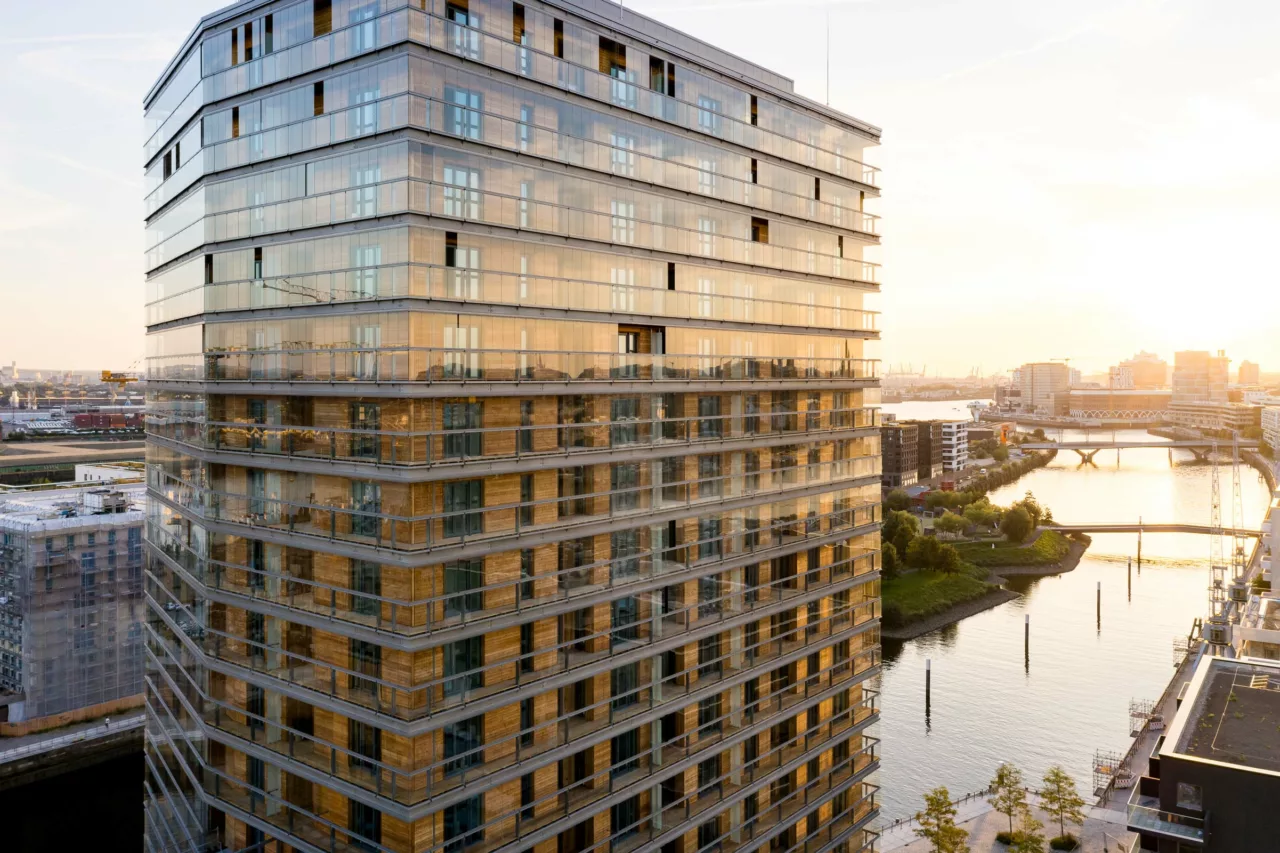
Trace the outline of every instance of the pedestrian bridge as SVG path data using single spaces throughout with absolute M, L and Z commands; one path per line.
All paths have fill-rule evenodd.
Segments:
M 1136 523 L 1056 524 L 1050 529 L 1065 533 L 1182 533 L 1211 534 L 1215 531 L 1211 525 L 1182 523 L 1161 523 L 1137 522 Z M 1262 534 L 1262 530 L 1225 527 L 1220 529 L 1223 535 L 1246 538 L 1259 538 Z
M 1234 443 L 1225 440 L 1216 442 L 1204 439 L 1162 440 L 1081 440 L 1057 442 L 1031 442 L 1020 445 L 1023 450 L 1072 450 L 1079 454 L 1082 460 L 1087 463 L 1092 461 L 1098 451 L 1111 449 L 1117 450 L 1147 448 L 1189 450 L 1198 460 L 1205 461 L 1214 450 L 1230 453 Z M 1240 450 L 1256 450 L 1259 446 L 1257 441 L 1249 440 L 1235 441 L 1234 446 Z

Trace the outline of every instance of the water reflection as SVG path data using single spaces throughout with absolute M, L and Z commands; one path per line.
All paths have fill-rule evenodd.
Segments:
M 1098 535 L 1075 571 L 1061 576 L 1014 576 L 1008 585 L 1023 597 L 906 643 L 885 640 L 882 685 L 882 805 L 888 820 L 910 815 L 920 807 L 922 792 L 944 783 L 957 795 L 984 788 L 1000 761 L 1019 763 L 1032 785 L 1052 763 L 1061 763 L 1074 775 L 1082 791 L 1092 791 L 1091 757 L 1096 749 L 1127 750 L 1130 699 L 1156 699 L 1172 673 L 1173 643 L 1206 608 L 1210 543 L 1204 535 L 1150 534 L 1142 536 L 1142 561 L 1138 564 L 1138 536 L 1127 534 Z M 1209 522 L 1211 466 L 1195 462 L 1188 452 L 1159 449 L 1139 449 L 1098 453 L 1097 465 L 1081 467 L 1075 453 L 1062 453 L 1051 464 L 992 494 L 995 503 L 1009 503 L 1030 490 L 1063 522 L 1166 521 Z M 1256 528 L 1270 496 L 1252 468 L 1241 467 L 1243 524 Z M 1231 467 L 1220 466 L 1225 522 L 1231 515 Z M 926 716 L 924 659 L 932 659 L 931 696 Z M 1036 666 L 1031 668 L 1024 617 L 1030 615 Z M 1143 431 L 1119 431 L 1115 438 L 1150 438 Z M 1097 583 L 1107 623 L 1099 626 Z

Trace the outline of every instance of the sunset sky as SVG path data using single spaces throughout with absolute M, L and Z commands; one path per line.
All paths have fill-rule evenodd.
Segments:
M 867 158 L 883 168 L 882 231 L 884 338 L 878 352 L 889 364 L 928 364 L 930 373 L 998 372 L 1024 361 L 1066 357 L 1088 372 L 1147 348 L 1170 358 L 1175 348 L 1225 349 L 1235 362 L 1246 358 L 1280 370 L 1280 335 L 1275 335 L 1273 245 L 1280 230 L 1280 66 L 1273 43 L 1280 26 L 1280 3 L 1084 0 L 1069 4 L 998 0 L 873 0 L 827 3 L 798 0 L 640 0 L 627 5 L 796 79 L 799 93 L 826 100 L 826 21 L 830 18 L 830 104 L 884 128 L 884 144 Z M 0 362 L 47 368 L 125 368 L 142 354 L 141 99 L 173 51 L 212 3 L 189 0 L 70 1 L 9 8 L 0 56 L 0 223 Z

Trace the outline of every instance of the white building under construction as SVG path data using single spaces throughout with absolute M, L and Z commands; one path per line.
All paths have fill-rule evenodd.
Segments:
M 145 515 L 145 486 L 85 484 L 78 487 L 0 492 L 0 733 L 18 733 L 113 713 L 140 703 L 143 686 L 143 637 L 142 531 Z

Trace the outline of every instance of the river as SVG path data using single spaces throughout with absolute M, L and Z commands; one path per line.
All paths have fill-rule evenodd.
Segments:
M 1013 761 L 1034 786 L 1050 764 L 1062 764 L 1075 778 L 1083 796 L 1092 794 L 1092 756 L 1099 748 L 1123 753 L 1129 746 L 1129 700 L 1156 700 L 1172 674 L 1174 637 L 1185 636 L 1194 618 L 1206 614 L 1210 540 L 1204 535 L 1154 534 L 1143 536 L 1141 572 L 1135 566 L 1130 591 L 1125 564 L 1136 554 L 1137 535 L 1094 535 L 1092 545 L 1074 572 L 1052 578 L 1014 578 L 1011 584 L 1023 597 L 906 643 L 886 640 L 881 688 L 881 807 L 887 820 L 909 816 L 920 808 L 924 791 L 945 784 L 954 796 L 985 788 L 1000 761 Z M 1178 521 L 1209 523 L 1212 467 L 1195 463 L 1190 453 L 1159 448 L 1099 452 L 1093 466 L 1082 466 L 1075 452 L 1060 453 L 1052 463 L 991 494 L 993 502 L 1006 505 L 1030 490 L 1061 522 Z M 1258 527 L 1270 496 L 1254 469 L 1241 465 L 1243 524 Z M 905 418 L 969 418 L 964 402 L 885 404 L 884 409 Z M 1232 467 L 1219 465 L 1225 523 L 1232 520 Z M 925 716 L 924 660 L 932 659 L 931 714 Z M 1030 662 L 1024 659 L 1024 616 L 1031 616 Z M 1151 438 L 1143 430 L 1116 431 L 1116 438 Z M 1101 623 L 1096 616 L 1096 588 L 1102 582 Z M 1085 436 L 1068 430 L 1065 439 Z

